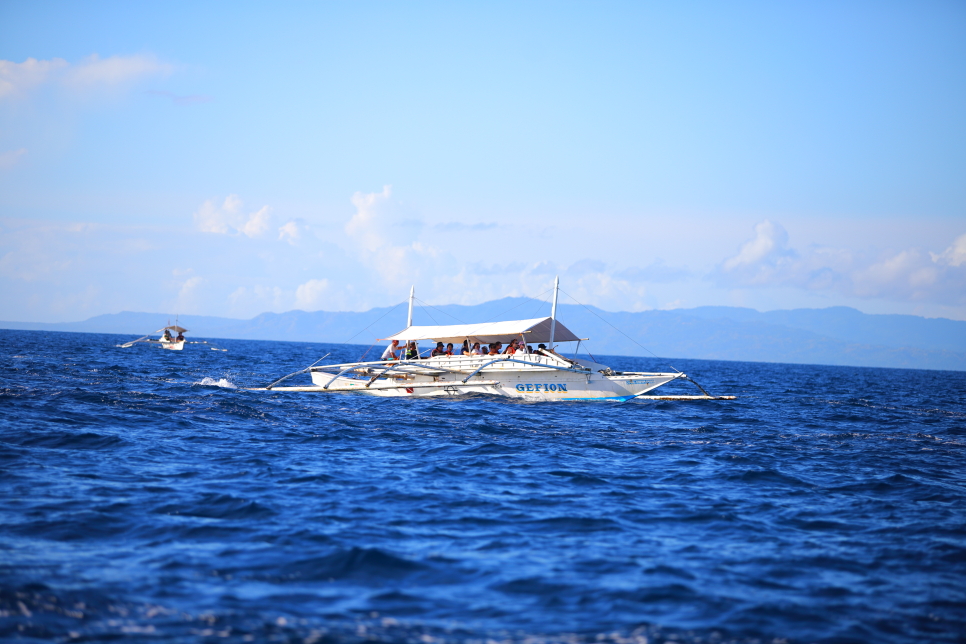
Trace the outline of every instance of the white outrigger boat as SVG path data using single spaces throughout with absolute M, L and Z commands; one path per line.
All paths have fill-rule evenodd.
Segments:
M 187 341 L 183 335 L 189 331 L 176 323 L 175 325 L 170 325 L 135 340 L 119 345 L 122 348 L 128 348 L 136 344 L 141 343 L 158 346 L 163 349 L 178 351 L 182 351 L 185 344 L 205 344 L 210 346 L 211 350 L 218 351 L 228 351 L 225 349 L 221 349 L 212 345 L 206 341 Z M 161 334 L 161 337 L 157 339 L 150 337 L 156 334 Z M 172 333 L 177 333 L 177 337 L 172 337 Z
M 551 317 L 499 322 L 435 326 L 414 326 L 412 322 L 414 289 L 410 293 L 408 323 L 405 329 L 385 339 L 400 341 L 400 351 L 421 340 L 470 345 L 476 344 L 506 343 L 522 338 L 523 346 L 544 343 L 550 348 L 495 355 L 439 355 L 413 358 L 312 366 L 288 375 L 259 390 L 324 393 L 335 392 L 355 392 L 387 397 L 430 397 L 487 394 L 534 400 L 574 401 L 593 400 L 625 402 L 637 398 L 669 400 L 711 400 L 734 399 L 734 396 L 712 396 L 684 373 L 617 372 L 598 362 L 576 357 L 582 340 L 556 319 L 559 280 L 555 280 Z M 703 395 L 687 396 L 664 396 L 648 395 L 655 389 L 674 380 L 687 380 L 700 389 Z M 307 372 L 311 375 L 312 386 L 278 386 L 282 381 Z M 573 358 L 567 358 L 554 351 L 554 342 L 572 342 L 578 342 Z

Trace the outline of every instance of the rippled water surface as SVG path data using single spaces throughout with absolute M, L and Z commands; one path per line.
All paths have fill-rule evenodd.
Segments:
M 491 397 L 427 400 L 244 391 L 309 364 L 327 352 L 339 361 L 359 358 L 359 347 L 275 342 L 220 341 L 227 354 L 190 344 L 181 354 L 150 347 L 116 348 L 123 336 L 4 331 L 0 342 L 0 638 L 45 641 L 132 639 L 148 641 L 449 642 L 519 641 L 708 642 L 889 642 L 962 641 L 966 626 L 966 373 L 673 360 L 712 392 L 740 396 L 731 402 L 531 403 Z M 667 370 L 666 361 L 610 357 L 613 368 Z M 693 392 L 676 382 L 663 391 Z

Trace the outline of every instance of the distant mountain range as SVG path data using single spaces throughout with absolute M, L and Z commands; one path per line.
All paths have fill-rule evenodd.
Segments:
M 592 307 L 560 305 L 557 317 L 579 336 L 591 338 L 585 345 L 594 354 L 629 355 L 656 355 L 664 357 L 883 367 L 966 370 L 966 322 L 905 315 L 869 315 L 848 307 L 760 312 L 745 308 L 711 306 L 667 311 L 608 312 Z M 181 325 L 191 329 L 192 337 L 302 341 L 368 344 L 404 328 L 406 314 L 405 305 L 360 312 L 308 312 L 264 313 L 249 320 L 185 315 L 178 318 Z M 549 316 L 549 304 L 523 298 L 506 298 L 472 306 L 454 305 L 415 308 L 414 324 L 450 324 Z M 164 326 L 171 317 L 165 314 L 124 312 L 98 316 L 76 323 L 26 323 L 0 322 L 0 328 L 14 329 L 127 334 L 139 336 Z

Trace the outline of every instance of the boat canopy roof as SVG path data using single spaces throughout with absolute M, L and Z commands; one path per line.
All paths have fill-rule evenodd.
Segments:
M 550 341 L 551 317 L 533 319 L 472 324 L 423 326 L 411 326 L 382 340 L 398 340 L 402 342 L 427 339 L 442 342 L 460 343 L 467 338 L 472 343 L 478 342 L 486 344 L 497 342 L 507 343 L 514 338 L 523 340 L 527 343 L 546 343 Z M 564 342 L 583 340 L 587 338 L 579 338 L 558 320 L 554 330 L 554 342 Z
M 166 326 L 162 331 L 165 329 L 177 332 L 179 333 L 183 333 L 188 332 L 188 329 L 186 329 L 180 326 L 176 325 L 169 325 L 171 326 Z

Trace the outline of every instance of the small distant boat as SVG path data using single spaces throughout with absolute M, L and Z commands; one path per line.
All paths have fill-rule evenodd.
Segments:
M 225 349 L 221 349 L 212 345 L 206 341 L 187 341 L 184 336 L 189 330 L 176 324 L 170 325 L 135 340 L 119 345 L 122 348 L 128 348 L 138 343 L 142 343 L 159 346 L 163 349 L 175 351 L 179 351 L 183 350 L 185 344 L 205 344 L 210 346 L 211 350 L 218 351 L 228 351 Z M 155 339 L 152 336 L 156 334 L 160 334 L 160 338 Z M 173 335 L 175 332 L 177 336 Z
M 384 341 L 398 341 L 403 354 L 396 359 L 315 366 L 292 373 L 258 390 L 324 393 L 335 392 L 357 392 L 386 397 L 421 397 L 454 396 L 472 393 L 498 395 L 529 400 L 575 401 L 590 400 L 625 402 L 637 398 L 669 400 L 725 400 L 735 396 L 712 396 L 684 373 L 619 372 L 590 359 L 577 358 L 583 340 L 556 319 L 559 280 L 555 280 L 551 317 L 473 324 L 418 326 L 412 324 L 414 289 L 410 291 L 408 325 L 405 329 L 388 337 Z M 416 345 L 421 339 L 471 347 L 493 345 L 493 351 L 512 342 L 517 349 L 514 353 L 442 355 L 423 356 Z M 665 396 L 647 395 L 653 390 L 674 380 L 687 380 L 701 390 L 702 396 Z M 277 387 L 282 382 L 306 371 L 311 375 L 312 386 Z M 557 352 L 554 342 L 578 342 L 572 358 L 567 358 Z

